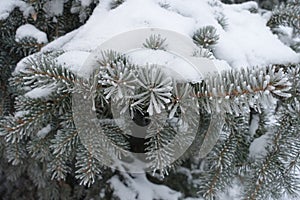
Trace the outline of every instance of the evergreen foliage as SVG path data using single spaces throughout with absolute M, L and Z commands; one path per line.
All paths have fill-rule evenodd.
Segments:
M 156 65 L 142 67 L 132 64 L 126 56 L 114 51 L 102 52 L 97 68 L 86 81 L 65 67 L 57 63 L 56 58 L 64 52 L 53 52 L 37 53 L 26 60 L 26 66 L 19 71 L 13 72 L 16 65 L 22 58 L 39 51 L 44 44 L 39 44 L 35 38 L 26 37 L 16 42 L 15 35 L 17 28 L 26 23 L 32 24 L 46 33 L 50 41 L 82 25 L 91 13 L 98 1 L 94 1 L 88 6 L 82 6 L 80 2 L 69 0 L 64 2 L 63 14 L 55 16 L 46 11 L 48 1 L 42 0 L 27 1 L 35 10 L 28 18 L 16 7 L 5 20 L 0 21 L 0 94 L 1 98 L 0 107 L 0 163 L 1 199 L 119 199 L 111 182 L 115 181 L 136 192 L 133 185 L 135 179 L 149 180 L 153 183 L 166 185 L 188 197 L 211 199 L 222 199 L 221 192 L 225 192 L 235 184 L 239 185 L 240 195 L 237 199 L 278 199 L 284 195 L 296 198 L 300 189 L 298 176 L 300 152 L 299 128 L 300 110 L 300 65 L 274 66 L 226 71 L 219 74 L 211 74 L 203 81 L 196 83 L 183 83 L 173 79 Z M 299 10 L 299 2 L 295 0 L 276 8 L 268 24 L 273 27 L 280 25 L 292 26 L 297 33 L 300 21 L 295 16 Z M 199 47 L 192 56 L 213 58 L 212 48 L 219 39 L 215 27 L 207 26 L 197 30 L 192 38 Z M 125 171 L 126 165 L 114 166 L 121 171 L 106 168 L 107 163 L 113 164 L 114 159 L 123 158 L 125 163 L 131 163 L 133 158 L 127 155 L 127 151 L 145 153 L 149 166 L 153 173 L 138 175 Z M 142 46 L 154 50 L 166 50 L 167 40 L 156 35 L 151 35 Z M 74 110 L 74 104 L 85 105 L 97 113 L 88 120 L 96 122 L 94 128 L 84 124 L 87 119 L 79 114 L 85 111 L 83 106 L 78 106 Z M 145 132 L 145 137 L 141 140 L 135 139 L 136 134 L 127 121 L 146 126 L 152 123 Z M 177 150 L 192 141 L 192 145 L 174 164 L 171 159 Z M 110 2 L 111 9 L 118 7 L 124 0 Z M 267 138 L 266 146 L 255 146 L 257 141 Z M 223 126 L 219 136 L 218 124 L 210 124 L 215 119 Z M 226 29 L 226 19 L 221 17 L 219 23 Z M 252 152 L 252 148 L 261 148 L 259 156 Z M 253 116 L 258 118 L 258 125 L 254 127 Z M 191 131 L 180 131 L 182 127 L 188 127 Z M 197 130 L 195 138 L 190 136 L 193 130 Z
M 166 42 L 166 38 L 161 38 L 161 36 L 159 35 L 151 35 L 150 37 L 146 39 L 146 42 L 142 45 L 146 48 L 152 49 L 155 50 L 165 50 L 167 46 L 165 43 Z
M 196 49 L 193 54 L 194 57 L 202 57 L 212 59 L 214 58 L 214 56 L 212 52 L 210 50 L 203 48 L 199 47 L 201 48 Z
M 300 50 L 300 44 L 299 40 L 300 30 L 300 21 L 299 17 L 300 13 L 300 2 L 297 0 L 290 0 L 286 2 L 288 3 L 281 4 L 277 6 L 273 9 L 272 14 L 267 24 L 272 30 L 274 33 L 278 35 L 281 40 L 297 52 L 299 52 Z M 281 29 L 281 27 L 290 27 L 292 30 L 292 34 L 288 34 Z
M 216 44 L 219 39 L 219 34 L 218 36 L 217 31 L 215 27 L 211 26 L 206 26 L 199 29 L 194 33 L 193 38 L 194 42 L 199 46 L 205 48 L 212 48 L 212 46 Z
M 228 25 L 227 18 L 223 15 L 225 14 L 221 14 L 216 17 L 216 18 L 218 22 L 222 27 L 225 31 L 226 30 L 228 29 Z
M 90 140 L 85 137 L 77 137 L 82 130 L 76 129 L 70 111 L 72 110 L 70 96 L 76 84 L 85 85 L 83 81 L 74 74 L 63 67 L 56 64 L 55 58 L 48 55 L 40 55 L 31 60 L 23 70 L 15 74 L 11 81 L 12 85 L 19 85 L 16 100 L 16 111 L 17 115 L 5 117 L 1 123 L 1 134 L 5 137 L 7 159 L 14 165 L 26 163 L 29 158 L 45 164 L 44 176 L 50 178 L 32 177 L 33 181 L 38 184 L 51 178 L 60 181 L 64 181 L 75 172 L 80 184 L 91 186 L 97 179 L 101 178 L 103 155 L 103 148 L 108 148 L 110 153 L 111 146 L 96 145 L 95 139 Z M 204 106 L 202 112 L 215 113 L 221 113 L 225 118 L 224 134 L 214 149 L 205 160 L 204 169 L 210 169 L 209 173 L 203 172 L 205 176 L 200 174 L 200 191 L 206 198 L 213 198 L 221 190 L 225 190 L 226 186 L 232 183 L 234 175 L 240 175 L 238 168 L 247 163 L 252 163 L 247 152 L 252 137 L 248 134 L 248 125 L 249 107 L 261 111 L 261 108 L 269 108 L 276 104 L 276 99 L 281 99 L 283 105 L 287 102 L 284 117 L 293 117 L 286 120 L 290 122 L 298 114 L 299 100 L 299 90 L 291 91 L 291 88 L 299 88 L 299 66 L 286 69 L 279 69 L 275 67 L 253 69 L 238 71 L 230 71 L 220 75 L 215 75 L 192 87 L 195 89 L 200 105 Z M 164 77 L 156 66 L 150 66 L 143 68 L 131 68 L 132 75 L 127 75 L 126 71 L 132 66 L 129 62 L 124 62 L 124 57 L 116 53 L 111 52 L 103 55 L 109 55 L 99 63 L 106 64 L 106 69 L 100 66 L 98 74 L 93 75 L 100 78 L 98 83 L 103 87 L 98 93 L 107 99 L 119 100 L 131 94 L 128 108 L 135 108 L 145 113 L 149 113 L 152 123 L 146 144 L 146 151 L 149 159 L 154 161 L 153 170 L 160 169 L 164 174 L 170 165 L 168 156 L 172 155 L 173 147 L 168 145 L 164 148 L 165 153 L 158 155 L 156 150 L 167 144 L 170 139 L 175 137 L 177 133 L 171 130 L 175 127 L 160 120 L 159 115 L 151 118 L 154 113 L 160 114 L 164 110 L 168 110 L 170 116 L 182 116 L 185 122 L 183 113 L 189 110 L 190 103 L 171 101 L 173 94 L 175 99 L 179 96 L 190 94 L 190 85 L 183 86 L 172 85 L 172 80 Z M 297 166 L 294 156 L 297 156 L 297 143 L 295 143 L 297 128 L 296 123 L 290 123 L 289 132 L 279 139 L 275 132 L 274 137 L 283 144 L 294 142 L 291 145 L 275 146 L 268 151 L 276 151 L 275 159 L 279 159 L 279 153 L 278 148 L 284 148 L 283 152 L 295 152 L 295 154 L 289 153 L 284 153 L 282 168 L 276 168 L 279 162 L 275 160 L 276 167 L 269 168 L 275 173 L 279 173 L 278 169 L 286 170 L 283 166 Z M 260 195 L 259 189 L 252 190 L 256 177 L 248 174 L 259 174 L 259 162 L 255 162 L 255 166 L 249 164 L 250 171 L 246 171 L 245 178 L 249 178 L 249 182 L 254 183 L 245 186 L 245 195 Z M 134 91 L 125 95 L 119 85 L 113 84 L 117 74 L 124 74 L 124 78 L 139 75 L 132 79 L 117 79 L 115 83 L 136 81 L 139 86 L 137 90 L 129 86 Z M 107 137 L 115 138 L 116 147 L 120 147 L 121 141 L 126 141 L 126 137 L 116 139 L 121 130 L 114 129 L 114 125 L 110 121 L 107 125 L 101 124 L 104 128 L 108 125 L 108 133 L 97 133 Z M 294 174 L 287 174 L 291 181 L 287 183 L 282 182 L 286 178 L 280 176 L 282 185 L 275 185 L 293 194 L 296 189 Z M 45 97 L 30 97 L 29 92 L 37 89 L 45 90 L 50 88 L 50 93 Z M 273 175 L 268 172 L 265 178 L 269 178 L 266 185 L 262 182 L 260 187 L 268 187 L 273 181 Z M 45 127 L 51 128 L 45 134 L 40 133 Z M 84 135 L 92 135 L 88 128 L 84 130 Z M 284 134 L 279 125 L 278 133 Z M 112 55 L 116 56 L 117 60 L 112 60 Z M 116 130 L 117 136 L 113 134 L 112 130 Z M 291 188 L 283 184 L 288 184 L 294 188 Z M 175 89 L 175 93 L 170 92 Z M 246 149 L 241 151 L 241 147 Z
M 288 1 L 288 3 L 279 5 L 274 9 L 271 17 L 269 21 L 268 22 L 268 26 L 273 27 L 279 26 L 280 25 L 292 27 L 296 33 L 300 34 L 300 21 L 299 17 L 300 13 L 300 2 L 297 0 L 293 1 Z
M 45 99 L 31 99 L 24 96 L 17 100 L 16 107 L 13 106 L 16 97 L 17 91 L 23 94 L 29 90 L 22 83 L 20 79 L 12 81 L 16 84 L 9 84 L 9 79 L 16 65 L 22 58 L 39 51 L 45 44 L 37 42 L 36 38 L 27 37 L 16 40 L 15 36 L 17 30 L 20 26 L 28 23 L 33 25 L 40 30 L 46 32 L 49 42 L 80 26 L 86 21 L 92 10 L 96 5 L 97 1 L 91 2 L 90 6 L 79 6 L 77 1 L 69 1 L 61 2 L 63 5 L 63 13 L 55 15 L 48 7 L 51 2 L 42 0 L 26 1 L 30 14 L 24 14 L 21 8 L 15 7 L 10 13 L 8 17 L 0 19 L 0 68 L 1 72 L 0 77 L 0 119 L 11 116 L 16 110 L 28 109 L 28 106 L 42 106 L 43 113 L 37 110 L 24 116 L 25 120 L 33 120 L 27 124 L 23 124 L 23 114 L 19 114 L 18 128 L 6 139 L 11 140 L 15 140 L 15 143 L 10 145 L 5 143 L 5 138 L 1 138 L 1 155 L 2 157 L 0 166 L 1 174 L 1 193 L 0 195 L 2 199 L 56 199 L 60 198 L 65 199 L 64 196 L 69 189 L 50 180 L 49 173 L 46 172 L 47 161 L 52 160 L 52 170 L 49 166 L 49 171 L 54 171 L 54 165 L 58 166 L 62 166 L 61 162 L 66 163 L 67 154 L 55 159 L 49 157 L 50 149 L 49 150 L 50 143 L 49 136 L 55 132 L 59 120 L 54 120 L 57 114 L 51 103 Z M 48 127 L 52 128 L 45 137 L 29 139 L 32 135 L 29 130 L 35 130 L 47 126 L 42 119 L 52 120 Z M 48 54 L 43 57 L 44 64 L 50 60 L 52 54 Z M 59 168 L 64 174 L 69 168 Z M 40 161 L 28 158 L 28 154 Z M 60 100 L 61 96 L 57 95 L 54 99 Z M 24 127 L 28 125 L 29 129 L 27 133 Z M 15 159 L 11 158 L 12 153 L 16 155 Z M 25 140 L 22 142 L 16 142 L 21 138 Z M 31 77 L 32 82 L 36 81 L 35 77 Z M 62 173 L 58 172 L 57 176 L 62 177 Z M 76 3 L 79 10 L 74 10 Z M 13 126 L 9 121 L 6 126 Z M 15 165 L 8 164 L 7 161 L 11 162 Z M 18 130 L 23 133 L 20 136 Z M 39 86 L 30 85 L 34 88 Z M 43 135 L 41 131 L 39 135 Z M 14 166 L 19 163 L 19 166 Z M 57 73 L 53 71 L 50 73 Z M 38 72 L 33 70 L 32 72 Z M 30 61 L 35 62 L 35 60 Z
M 196 180 L 198 180 L 199 193 L 206 199 L 214 199 L 219 196 L 219 191 L 225 191 L 228 187 L 228 186 L 233 184 L 236 176 L 239 172 L 238 171 L 238 167 L 243 163 L 247 162 L 248 153 L 248 149 L 250 144 L 249 142 L 251 137 L 248 133 L 249 126 L 247 122 L 247 116 L 243 117 L 243 116 L 238 117 L 228 114 L 225 118 L 225 122 L 224 131 L 221 137 L 219 142 L 213 150 L 207 157 L 203 163 L 203 171 L 199 174 L 197 174 Z

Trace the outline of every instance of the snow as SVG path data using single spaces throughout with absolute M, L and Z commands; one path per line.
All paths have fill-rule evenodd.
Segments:
M 89 52 L 81 51 L 70 51 L 60 55 L 57 59 L 57 63 L 62 65 L 63 66 L 67 67 L 72 71 L 76 74 L 83 65 L 86 60 L 90 55 L 90 53 Z
M 212 59 L 214 60 L 212 60 L 215 66 L 221 71 L 226 70 L 230 70 L 231 68 L 231 66 L 224 60 Z
M 47 34 L 41 31 L 34 26 L 30 24 L 26 24 L 21 26 L 16 30 L 16 36 L 15 36 L 17 41 L 22 39 L 26 37 L 31 37 L 36 39 L 38 43 L 48 43 Z
M 298 55 L 291 49 L 283 44 L 276 35 L 274 35 L 266 25 L 267 21 L 258 14 L 253 14 L 246 10 L 238 12 L 231 12 L 233 11 L 230 6 L 224 6 L 224 13 L 228 20 L 228 30 L 222 34 L 220 34 L 220 39 L 216 47 L 216 56 L 229 62 L 230 65 L 234 67 L 238 67 L 261 66 L 273 64 L 283 64 L 299 62 L 300 55 Z
M 112 169 L 117 169 L 119 170 L 117 174 L 119 174 L 124 178 L 121 178 L 117 175 L 113 176 L 108 182 L 113 189 L 113 194 L 122 200 L 141 200 L 166 199 L 170 199 L 174 200 L 182 198 L 182 193 L 175 191 L 168 187 L 164 185 L 155 184 L 148 180 L 145 172 L 144 174 L 145 168 L 145 163 L 134 156 L 129 154 L 129 160 L 132 159 L 132 163 L 124 162 L 117 161 L 113 163 Z
M 249 127 L 249 132 L 252 138 L 254 136 L 259 126 L 259 123 L 260 119 L 258 114 L 253 114 L 252 117 L 251 123 Z
M 27 57 L 23 58 L 20 60 L 15 68 L 14 73 L 13 71 L 13 75 L 17 74 L 21 71 L 25 69 L 27 65 L 29 59 L 34 59 L 37 55 L 38 57 L 39 53 L 35 53 L 37 54 L 33 54 Z
M 260 137 L 255 139 L 251 144 L 249 149 L 250 153 L 250 157 L 256 158 L 260 158 L 266 156 L 267 151 L 266 148 L 269 143 L 268 142 L 270 138 L 271 137 L 267 134 L 265 134 Z
M 166 74 L 172 74 L 172 77 L 176 78 L 178 80 L 188 80 L 192 81 L 201 80 L 202 78 L 201 74 L 198 73 L 195 69 L 191 68 L 189 63 L 182 58 L 178 57 L 178 56 L 165 51 L 159 50 L 154 51 L 149 49 L 149 50 L 130 52 L 129 56 L 132 60 L 132 62 L 140 66 L 142 66 L 154 64 L 161 66 L 165 66 L 166 70 Z
M 45 137 L 46 137 L 46 136 L 51 130 L 51 126 L 49 123 L 47 126 L 38 131 L 36 135 L 41 139 Z
M 51 85 L 53 86 L 49 86 L 41 88 L 36 88 L 26 93 L 25 96 L 33 99 L 46 97 L 50 95 L 50 94 L 55 91 L 54 90 L 55 86 Z
M 75 29 L 77 30 L 73 30 L 73 31 L 68 33 L 62 37 L 60 37 L 57 39 L 48 44 L 40 50 L 43 52 L 47 52 L 52 51 L 59 49 L 63 49 L 61 48 L 67 43 L 69 43 L 72 38 L 77 34 L 79 29 Z
M 215 26 L 220 37 L 218 44 L 214 48 L 214 53 L 218 59 L 216 63 L 220 64 L 227 70 L 229 66 L 235 68 L 255 66 L 264 66 L 272 64 L 282 64 L 295 63 L 300 61 L 300 55 L 296 53 L 290 48 L 282 43 L 271 31 L 266 25 L 267 21 L 266 14 L 262 16 L 258 13 L 251 13 L 248 9 L 253 8 L 257 8 L 257 4 L 253 2 L 233 5 L 227 5 L 217 2 L 214 4 L 209 1 L 203 0 L 199 1 L 191 0 L 175 0 L 171 1 L 149 0 L 128 0 L 115 9 L 109 10 L 109 0 L 103 0 L 95 9 L 93 14 L 84 26 L 64 36 L 44 47 L 42 51 L 57 49 L 62 49 L 68 52 L 75 51 L 89 52 L 94 50 L 101 44 L 113 36 L 124 32 L 141 28 L 152 27 L 165 29 L 175 31 L 184 35 L 191 37 L 198 28 L 208 25 Z M 218 22 L 216 18 L 222 14 L 227 18 L 228 27 L 225 31 Z M 168 4 L 167 9 L 161 7 L 158 3 L 163 3 Z M 70 62 L 74 63 L 71 58 Z
M 17 118 L 20 118 L 29 113 L 27 112 L 29 111 L 18 111 L 13 115 Z
M 242 189 L 241 185 L 239 181 L 235 179 L 233 182 L 233 184 L 228 186 L 227 191 L 227 192 L 220 193 L 219 195 L 219 199 L 226 200 L 239 200 L 241 199 Z
M 92 2 L 92 0 L 80 0 L 81 4 L 81 5 L 86 7 L 90 5 Z
M 235 4 L 231 5 L 231 8 L 235 9 L 237 11 L 250 10 L 248 11 L 253 10 L 257 10 L 259 7 L 257 3 L 258 2 L 252 1 L 248 1 L 250 2 L 245 2 L 242 4 Z
M 124 200 L 130 200 L 134 199 L 139 200 L 143 200 L 164 199 L 179 199 L 181 196 L 181 194 L 167 187 L 168 186 L 154 184 L 149 181 L 146 176 L 146 174 L 137 174 L 133 175 L 132 174 L 133 178 L 130 176 L 123 173 L 126 177 L 126 184 L 122 183 L 120 179 L 116 176 L 112 177 L 109 182 L 111 183 L 114 190 L 113 194 Z
M 31 9 L 24 1 L 18 0 L 1 0 L 0 3 L 0 20 L 5 20 L 9 15 L 9 14 L 14 8 L 19 7 L 21 11 L 23 11 L 25 15 L 29 14 L 29 13 Z

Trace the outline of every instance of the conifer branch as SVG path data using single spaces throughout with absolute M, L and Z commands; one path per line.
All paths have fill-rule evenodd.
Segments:
M 71 89 L 74 85 L 74 84 L 79 82 L 79 79 L 68 69 L 57 64 L 54 58 L 50 58 L 45 55 L 41 55 L 34 58 L 28 59 L 25 69 L 23 69 L 16 73 L 12 80 L 12 85 L 18 85 L 21 81 L 24 86 L 31 87 L 32 89 L 37 88 L 42 88 L 48 86 L 46 85 L 51 85 L 55 84 L 58 91 L 62 90 L 66 87 Z
M 280 124 L 276 124 L 276 132 L 271 136 L 272 140 L 270 147 L 266 147 L 267 154 L 255 162 L 252 167 L 252 170 L 248 176 L 245 188 L 245 197 L 249 198 L 249 199 L 266 198 L 271 195 L 277 198 L 281 197 L 285 193 L 292 196 L 296 195 L 300 190 L 298 183 L 300 179 L 291 171 L 286 171 L 291 166 L 299 166 L 299 163 L 296 162 L 300 148 L 300 142 L 298 137 L 299 129 L 295 124 L 299 124 L 299 121 L 292 112 L 289 111 L 286 104 L 284 103 L 279 112 L 280 118 Z M 264 193 L 267 189 L 271 193 Z
M 24 163 L 28 155 L 25 147 L 24 143 L 11 143 L 6 145 L 5 154 L 6 159 L 13 165 L 18 165 Z
M 277 98 L 287 98 L 292 96 L 288 93 L 291 88 L 291 83 L 289 82 L 288 75 L 281 69 L 278 70 L 273 67 L 264 68 L 235 70 L 226 71 L 221 74 L 213 75 L 203 81 L 200 85 L 196 86 L 197 94 L 200 103 L 204 105 L 206 110 L 210 113 L 214 112 L 221 113 L 229 113 L 238 115 L 242 113 L 250 113 L 250 107 L 261 112 L 261 107 L 269 107 L 275 104 Z
M 150 65 L 142 68 L 139 68 L 137 78 L 137 83 L 140 88 L 137 88 L 138 95 L 137 93 L 131 97 L 134 101 L 131 105 L 131 107 L 142 108 L 147 107 L 146 109 L 150 116 L 156 113 L 161 113 L 165 108 L 167 103 L 170 103 L 170 100 L 172 88 L 172 79 L 165 74 L 160 68 L 154 65 Z
M 65 127 L 61 129 L 60 130 L 57 134 L 56 134 L 54 139 L 50 142 L 53 144 L 49 147 L 52 149 L 53 153 L 53 154 L 58 156 L 63 154 L 70 155 L 73 150 L 74 146 L 76 146 L 78 138 L 78 133 L 75 127 L 69 128 L 71 127 Z
M 161 35 L 151 35 L 150 37 L 146 39 L 146 42 L 142 45 L 146 48 L 154 50 L 166 50 L 167 46 L 167 44 L 165 44 L 166 40 L 166 38 L 162 38 Z
M 148 134 L 146 138 L 150 140 L 144 144 L 147 146 L 146 149 L 147 160 L 151 161 L 149 166 L 153 171 L 154 174 L 156 171 L 160 171 L 160 174 L 163 178 L 164 174 L 168 174 L 168 168 L 171 166 L 172 162 L 172 158 L 174 155 L 174 148 L 173 150 L 171 146 L 172 144 L 172 139 L 176 136 L 176 132 L 169 126 L 167 124 L 163 116 L 161 120 L 154 119 L 152 120 L 157 120 L 156 121 L 155 125 L 153 125 L 147 130 Z M 156 118 L 158 117 L 157 115 Z
M 99 165 L 99 161 L 94 157 L 92 152 L 93 147 L 88 147 L 88 149 L 84 148 L 81 144 L 80 146 L 79 144 L 76 156 L 76 161 L 77 159 L 76 166 L 77 169 L 76 174 L 78 174 L 74 177 L 81 180 L 80 183 L 81 185 L 90 186 L 94 183 L 101 172 L 100 166 Z
M 193 37 L 194 43 L 201 47 L 208 49 L 207 48 L 211 49 L 213 45 L 217 44 L 217 42 L 219 39 L 219 35 L 217 34 L 217 30 L 215 27 L 211 26 L 207 26 L 200 28 L 194 33 Z
M 38 131 L 43 123 L 45 123 L 46 119 L 50 121 L 54 112 L 60 108 L 64 109 L 63 108 L 67 106 L 70 95 L 67 92 L 65 95 L 59 96 L 54 95 L 50 100 L 41 98 L 33 99 L 26 97 L 19 96 L 17 106 L 19 112 L 23 112 L 22 116 L 11 116 L 7 117 L 0 121 L 0 131 L 2 136 L 5 136 L 6 141 L 13 143 L 21 141 L 24 137 L 28 137 L 32 135 Z M 32 112 L 28 112 L 29 109 Z
M 291 1 L 288 2 L 280 5 L 276 7 L 275 8 L 272 13 L 272 15 L 270 19 L 267 24 L 269 26 L 272 28 L 273 28 L 280 25 L 292 27 L 298 33 L 300 33 L 300 5 L 297 1 L 294 3 Z
M 51 179 L 54 180 L 54 179 L 59 181 L 63 180 L 67 180 L 66 179 L 67 174 L 71 172 L 71 167 L 69 167 L 67 162 L 71 160 L 71 159 L 67 157 L 71 155 L 67 155 L 59 154 L 58 155 L 51 157 L 51 159 L 47 166 L 47 172 L 52 174 Z
M 236 117 L 229 115 L 225 115 L 225 126 L 224 130 L 226 134 L 225 136 L 223 132 L 222 138 L 220 140 L 216 145 L 216 146 L 204 161 L 205 165 L 205 169 L 200 177 L 201 184 L 199 192 L 207 199 L 213 199 L 217 197 L 219 191 L 224 191 L 228 186 L 232 184 L 235 174 L 237 170 L 237 163 L 244 162 L 245 156 L 239 155 L 241 151 L 247 149 L 248 145 L 244 143 L 246 142 L 247 135 L 243 135 L 247 130 L 247 125 L 245 117 Z M 243 151 L 243 155 L 248 153 Z
M 47 162 L 51 158 L 51 154 L 49 146 L 50 144 L 50 142 L 48 138 L 47 134 L 44 138 L 36 137 L 32 138 L 32 139 L 26 146 L 26 148 L 28 152 L 34 159 L 39 160 L 42 162 Z

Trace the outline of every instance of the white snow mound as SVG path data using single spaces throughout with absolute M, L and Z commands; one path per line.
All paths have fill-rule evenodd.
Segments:
M 264 66 L 272 64 L 283 64 L 296 63 L 300 61 L 300 55 L 296 53 L 290 48 L 286 46 L 271 32 L 270 28 L 266 26 L 267 19 L 259 13 L 251 13 L 248 9 L 257 8 L 257 5 L 253 2 L 235 5 L 226 5 L 217 1 L 201 0 L 135 0 L 127 0 L 116 9 L 110 10 L 108 5 L 110 1 L 103 0 L 94 12 L 86 24 L 70 34 L 59 39 L 61 42 L 54 42 L 44 47 L 44 51 L 56 49 L 62 49 L 68 51 L 90 51 L 96 49 L 99 45 L 113 36 L 124 32 L 140 28 L 152 27 L 166 29 L 178 32 L 187 36 L 191 37 L 197 29 L 207 25 L 211 25 L 217 28 L 220 39 L 214 50 L 215 54 L 218 59 L 225 60 L 230 66 L 235 68 L 255 66 Z M 228 25 L 224 28 L 219 24 L 217 19 L 221 16 L 225 16 Z
M 27 5 L 24 1 L 18 0 L 0 0 L 0 20 L 5 20 L 9 15 L 12 10 L 17 7 L 22 11 L 23 11 L 26 16 L 30 11 L 31 9 L 31 7 Z
M 16 32 L 16 36 L 15 36 L 17 41 L 26 37 L 31 37 L 36 39 L 38 43 L 47 43 L 48 41 L 46 33 L 43 32 L 38 29 L 34 26 L 30 24 L 26 24 L 19 27 Z

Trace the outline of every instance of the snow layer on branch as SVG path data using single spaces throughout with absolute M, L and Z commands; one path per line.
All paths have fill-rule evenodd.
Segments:
M 300 55 L 298 55 L 287 46 L 286 46 L 280 41 L 276 35 L 272 34 L 271 30 L 266 26 L 267 20 L 258 14 L 253 14 L 246 10 L 237 11 L 229 6 L 225 6 L 224 13 L 228 20 L 228 31 L 221 34 L 219 42 L 216 47 L 216 51 L 217 57 L 228 61 L 233 67 L 238 67 L 274 64 L 285 64 L 290 62 L 293 63 L 299 62 Z
M 121 198 L 123 200 L 129 200 L 133 199 L 142 200 L 163 199 L 179 199 L 181 196 L 181 194 L 163 185 L 159 185 L 151 183 L 149 180 L 148 181 L 145 174 L 135 174 L 133 179 L 128 176 L 130 175 L 127 175 L 129 180 L 128 181 L 127 186 L 123 183 L 120 181 L 119 177 L 115 176 L 108 181 L 112 184 L 114 191 L 114 195 Z
M 266 156 L 267 151 L 266 148 L 268 144 L 268 142 L 270 138 L 268 134 L 264 135 L 263 135 L 260 137 L 255 139 L 251 144 L 250 149 L 249 147 L 250 155 L 251 157 L 256 158 L 260 158 L 264 156 Z
M 38 131 L 36 135 L 40 138 L 41 138 L 41 139 L 46 137 L 46 136 L 51 130 L 51 126 L 49 123 L 47 126 L 43 128 L 39 131 Z
M 43 48 L 42 47 L 42 52 L 54 51 L 55 50 L 60 49 L 67 43 L 77 34 L 79 29 L 77 29 L 73 31 L 68 33 L 65 35 L 53 41 Z
M 21 11 L 23 11 L 26 16 L 30 11 L 31 7 L 24 2 L 25 1 L 17 0 L 1 0 L 0 3 L 0 20 L 5 20 L 9 15 L 9 14 L 14 8 L 19 7 Z
M 25 68 L 26 68 L 27 64 L 28 66 L 28 61 L 31 59 L 33 59 L 37 57 L 39 54 L 40 56 L 40 53 L 37 53 L 33 54 L 21 59 L 18 63 L 13 73 L 14 75 L 17 74 Z
M 54 90 L 55 86 L 54 85 L 50 86 L 41 88 L 36 88 L 26 93 L 25 96 L 33 99 L 46 97 L 50 95 Z
M 38 43 L 48 43 L 47 34 L 41 31 L 34 26 L 30 24 L 26 24 L 19 27 L 16 32 L 16 36 L 15 36 L 17 41 L 26 37 L 31 37 L 36 39 Z
M 214 50 L 217 58 L 227 61 L 231 67 L 236 67 L 263 66 L 271 64 L 282 64 L 295 63 L 300 61 L 300 55 L 296 53 L 290 48 L 284 45 L 271 31 L 266 25 L 267 19 L 259 13 L 252 13 L 247 9 L 256 8 L 256 4 L 252 3 L 233 5 L 227 5 L 217 2 L 213 5 L 212 1 L 178 0 L 167 1 L 153 0 L 128 0 L 115 9 L 110 10 L 108 5 L 110 1 L 103 0 L 94 11 L 87 23 L 74 32 L 59 39 L 63 44 L 55 41 L 43 50 L 61 48 L 68 51 L 77 50 L 90 51 L 95 49 L 102 43 L 113 36 L 127 31 L 139 28 L 152 27 L 167 29 L 175 31 L 190 37 L 199 28 L 208 25 L 215 26 L 220 37 L 220 39 Z M 217 20 L 217 17 L 220 13 L 224 15 L 227 20 L 228 27 L 224 30 Z M 160 6 L 158 2 L 169 4 L 164 8 Z
M 81 51 L 70 51 L 63 54 L 57 58 L 57 62 L 63 66 L 67 67 L 72 71 L 75 73 L 79 72 L 78 71 L 83 65 L 85 61 L 88 57 L 90 54 L 89 52 Z

